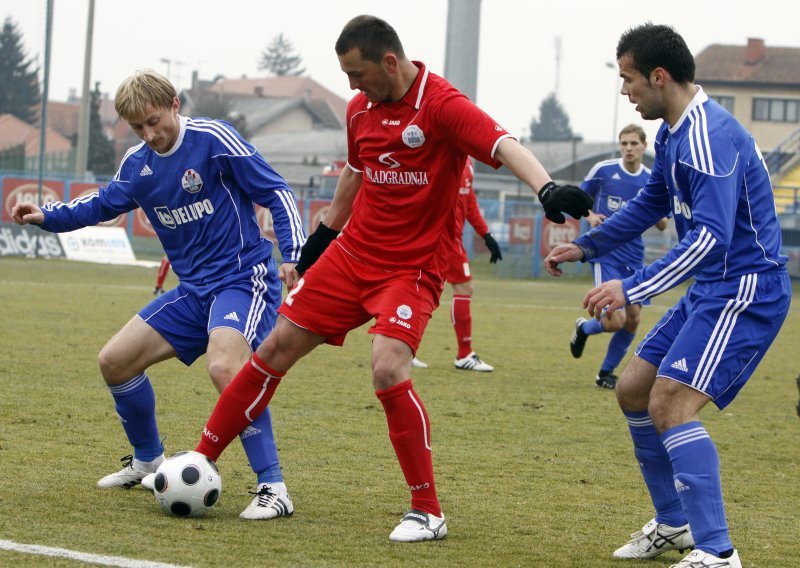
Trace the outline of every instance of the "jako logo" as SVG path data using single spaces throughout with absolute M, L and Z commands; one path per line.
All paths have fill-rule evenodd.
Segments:
M 411 329 L 411 324 L 405 321 L 399 319 L 393 316 L 388 319 L 389 323 L 399 325 L 407 329 Z
M 686 203 L 679 200 L 677 196 L 673 196 L 673 211 L 675 215 L 681 215 L 687 219 L 692 219 L 692 213 L 690 207 Z
M 411 491 L 415 491 L 424 489 L 428 489 L 430 486 L 430 484 L 426 482 L 426 483 L 421 484 L 417 485 L 409 485 Z
M 203 436 L 209 439 L 213 442 L 215 442 L 215 443 L 219 441 L 219 437 L 210 431 L 204 425 L 203 432 Z
M 395 120 L 383 119 L 382 124 L 384 126 L 397 126 L 401 125 L 399 120 Z

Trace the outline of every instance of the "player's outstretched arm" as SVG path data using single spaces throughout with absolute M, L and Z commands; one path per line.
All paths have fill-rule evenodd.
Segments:
M 330 244 L 335 239 L 348 220 L 352 211 L 352 206 L 361 185 L 362 174 L 346 166 L 340 176 L 331 205 L 324 218 L 309 237 L 301 250 L 301 254 L 296 269 L 300 276 L 316 262 Z
M 548 219 L 557 223 L 565 223 L 564 212 L 577 219 L 589 215 L 593 202 L 592 198 L 578 187 L 571 185 L 561 185 L 555 184 L 537 158 L 526 148 L 513 138 L 504 138 L 498 146 L 495 157 L 512 171 L 517 178 L 529 185 L 539 198 Z
M 584 259 L 584 251 L 576 245 L 571 243 L 558 246 L 552 249 L 545 259 L 545 265 L 547 272 L 553 276 L 560 277 L 563 273 L 558 264 L 565 262 L 576 262 Z
M 44 214 L 39 206 L 33 203 L 27 202 L 19 203 L 12 208 L 12 217 L 15 223 L 22 225 L 27 224 L 40 224 L 44 222 Z

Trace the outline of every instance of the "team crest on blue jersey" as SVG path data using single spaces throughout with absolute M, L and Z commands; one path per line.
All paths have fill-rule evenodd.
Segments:
M 187 192 L 194 194 L 202 190 L 203 184 L 202 179 L 198 173 L 192 169 L 187 169 L 182 178 L 182 186 Z
M 416 125 L 413 124 L 406 127 L 402 134 L 402 140 L 409 148 L 417 148 L 421 146 L 425 143 L 425 137 L 423 131 Z
M 620 197 L 616 196 L 607 196 L 607 206 L 610 211 L 615 212 L 621 208 L 624 203 Z

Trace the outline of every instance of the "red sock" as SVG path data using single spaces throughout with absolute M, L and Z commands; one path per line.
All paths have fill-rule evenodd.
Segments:
M 156 282 L 156 288 L 163 288 L 164 283 L 169 271 L 171 264 L 166 256 L 162 258 L 158 271 Z
M 471 295 L 454 294 L 452 302 L 451 313 L 451 318 L 457 338 L 458 350 L 457 358 L 460 359 L 465 357 L 472 352 L 471 338 L 471 329 L 472 325 L 471 312 Z
M 383 405 L 386 415 L 390 439 L 398 459 L 406 481 L 411 489 L 411 508 L 438 516 L 442 515 L 441 508 L 436 495 L 430 444 L 430 423 L 424 406 L 413 388 L 412 381 L 409 379 L 388 389 L 376 391 L 376 395 Z
M 256 418 L 266 409 L 283 375 L 272 370 L 254 353 L 251 360 L 244 365 L 228 386 L 224 388 L 206 425 L 203 430 L 201 440 L 195 450 L 215 461 L 231 441 L 236 437 Z

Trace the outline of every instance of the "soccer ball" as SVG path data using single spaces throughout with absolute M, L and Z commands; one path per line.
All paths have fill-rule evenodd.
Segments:
M 204 455 L 194 451 L 183 451 L 175 454 L 164 460 L 157 470 L 154 481 L 154 493 L 156 501 L 168 512 L 179 517 L 195 517 L 203 515 L 218 501 L 222 488 L 221 477 L 216 464 Z

